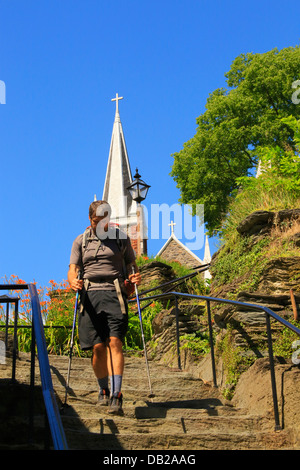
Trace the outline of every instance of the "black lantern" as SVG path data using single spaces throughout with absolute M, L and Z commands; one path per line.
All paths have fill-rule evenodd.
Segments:
M 134 176 L 134 180 L 132 184 L 128 187 L 127 188 L 129 191 L 133 200 L 139 203 L 145 199 L 147 195 L 150 186 L 146 184 L 142 179 L 141 181 L 141 176 L 138 172 L 138 169 L 136 167 L 136 173 Z

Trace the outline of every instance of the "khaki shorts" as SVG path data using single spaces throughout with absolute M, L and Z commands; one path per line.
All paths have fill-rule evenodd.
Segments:
M 110 291 L 106 290 L 93 290 L 86 292 L 84 303 L 84 308 L 83 312 L 79 314 L 78 321 L 78 327 L 80 347 L 84 350 L 91 349 L 94 345 L 105 342 L 110 337 L 118 337 L 123 343 L 128 327 L 128 306 L 124 297 L 124 301 L 126 308 L 126 314 L 122 313 L 119 300 L 115 290 Z

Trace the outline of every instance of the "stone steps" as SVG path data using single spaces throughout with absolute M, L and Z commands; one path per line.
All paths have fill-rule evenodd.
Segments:
M 170 428 L 173 433 L 196 434 L 210 430 L 224 430 L 226 427 L 226 432 L 240 432 L 257 430 L 261 427 L 255 419 L 247 417 L 229 418 L 224 416 L 208 417 L 203 414 L 199 414 L 193 418 L 189 418 L 180 416 L 168 416 L 165 418 L 154 418 L 146 414 L 144 418 L 137 418 L 134 424 L 136 433 L 144 432 L 145 433 L 170 432 Z M 90 432 L 97 432 L 101 434 L 122 434 L 127 432 L 132 425 L 132 417 L 130 416 L 115 418 L 101 412 L 101 417 L 90 417 L 80 413 L 80 422 L 77 416 L 64 416 L 65 429 L 72 430 L 80 430 Z M 185 410 L 183 410 L 183 415 L 185 415 Z
M 124 398 L 124 416 L 110 416 L 106 408 L 97 407 L 98 388 L 88 359 L 72 359 L 72 370 L 70 382 L 70 391 L 67 402 L 69 406 L 64 409 L 62 418 L 68 442 L 71 449 L 140 450 L 149 450 L 256 449 L 280 448 L 289 444 L 286 434 L 273 433 L 273 422 L 258 416 L 245 415 L 244 411 L 230 406 L 220 395 L 219 390 L 204 384 L 202 380 L 185 371 L 178 371 L 150 361 L 149 365 L 152 389 L 155 394 L 155 398 L 149 399 L 148 381 L 143 357 L 134 357 L 130 356 L 125 358 L 125 369 L 122 387 Z M 50 358 L 53 371 L 55 366 L 65 377 L 67 372 L 67 358 Z M 63 400 L 65 389 L 57 374 L 53 379 L 57 395 Z
M 263 416 L 247 415 L 243 410 L 232 406 L 222 398 L 218 389 L 208 385 L 188 372 L 175 370 L 154 362 L 149 363 L 152 388 L 156 397 L 149 399 L 148 381 L 143 357 L 126 356 L 122 390 L 124 397 L 124 416 L 113 416 L 109 414 L 107 407 L 97 407 L 98 385 L 94 376 L 89 359 L 73 358 L 67 406 L 61 406 L 65 397 L 65 384 L 69 361 L 68 357 L 49 356 L 53 385 L 57 396 L 68 445 L 71 450 L 124 450 L 129 451 L 150 450 L 200 450 L 287 449 L 292 447 L 289 433 L 285 431 L 274 432 L 274 422 Z M 29 384 L 30 366 L 28 355 L 22 354 L 17 363 L 16 377 L 18 381 Z M 35 420 L 35 434 L 38 438 L 44 427 L 44 417 L 38 408 Z M 10 429 L 13 435 L 14 425 L 18 427 L 20 436 L 22 427 L 27 426 L 27 417 L 16 415 Z M 1 366 L 1 378 L 9 377 L 10 368 Z M 39 370 L 36 366 L 36 383 L 39 383 Z M 19 446 L 25 445 L 23 440 Z
M 179 450 L 183 451 L 198 450 L 267 450 L 289 449 L 289 438 L 283 435 L 278 438 L 278 435 L 271 435 L 271 433 L 254 433 L 250 431 L 229 432 L 223 429 L 222 431 L 210 430 L 194 433 L 186 433 L 173 431 L 163 432 L 158 431 L 154 432 L 135 432 L 129 431 L 123 434 L 115 433 L 83 432 L 66 429 L 66 434 L 70 449 L 83 450 L 123 450 L 127 451 L 132 450 L 143 450 L 145 451 L 158 450 L 164 451 L 169 450 Z

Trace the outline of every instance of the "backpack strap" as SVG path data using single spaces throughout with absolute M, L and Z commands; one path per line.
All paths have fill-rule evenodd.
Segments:
M 87 227 L 87 228 L 83 234 L 82 243 L 82 258 L 85 251 L 89 242 L 95 238 L 92 236 L 91 227 Z M 97 254 L 102 243 L 100 239 L 98 239 L 98 242 L 96 247 L 94 256 L 96 257 Z
M 127 279 L 128 275 L 126 267 L 125 259 L 125 255 L 127 248 L 127 246 L 124 239 L 120 237 L 120 229 L 117 228 L 116 231 L 116 236 L 117 244 L 121 252 L 122 256 L 123 273 L 124 279 L 125 280 Z
M 116 238 L 118 246 L 121 252 L 123 257 L 124 257 L 127 247 L 126 242 L 125 244 L 125 239 L 121 238 L 120 235 L 120 229 L 117 228 L 116 231 Z
M 118 247 L 121 252 L 124 266 L 125 266 L 125 262 L 124 257 L 126 252 L 127 246 L 124 239 L 120 237 L 120 229 L 116 228 L 116 240 Z M 82 245 L 82 258 L 89 242 L 90 241 L 94 239 L 93 235 L 92 237 L 91 226 L 87 227 L 84 233 L 83 232 Z M 95 254 L 94 256 L 96 257 L 102 242 L 99 238 L 97 246 L 95 250 Z M 126 269 L 125 268 L 124 275 L 126 271 Z

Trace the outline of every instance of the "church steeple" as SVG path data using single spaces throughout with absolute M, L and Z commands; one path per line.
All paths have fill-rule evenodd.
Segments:
M 125 229 L 129 226 L 136 225 L 136 203 L 133 201 L 127 188 L 132 182 L 132 175 L 128 155 L 119 112 L 119 107 L 118 102 L 124 97 L 119 97 L 117 93 L 115 98 L 110 101 L 116 101 L 116 109 L 111 140 L 108 162 L 102 199 L 108 202 L 112 209 L 111 220 L 120 225 L 120 227 Z

